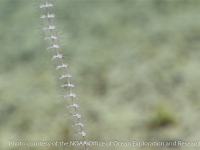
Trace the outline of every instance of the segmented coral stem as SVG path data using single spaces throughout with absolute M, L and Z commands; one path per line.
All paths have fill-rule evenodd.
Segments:
M 70 79 L 72 76 L 73 75 L 69 74 L 67 69 L 68 65 L 64 62 L 63 55 L 59 52 L 60 46 L 57 41 L 58 41 L 58 37 L 55 34 L 55 32 L 56 26 L 52 24 L 52 19 L 56 18 L 55 14 L 49 13 L 50 9 L 54 7 L 54 4 L 49 2 L 50 1 L 46 0 L 45 3 L 40 5 L 39 8 L 42 9 L 45 14 L 41 14 L 40 17 L 40 18 L 47 24 L 42 27 L 42 31 L 43 31 L 45 36 L 44 39 L 45 40 L 51 40 L 51 45 L 49 45 L 47 46 L 47 50 L 55 50 L 56 54 L 52 56 L 52 60 L 57 59 L 59 59 L 61 64 L 58 64 L 55 69 L 58 71 L 60 70 L 64 70 L 65 73 L 60 76 L 59 78 L 61 81 L 61 88 L 62 88 L 67 92 L 61 95 L 63 95 L 63 98 L 67 99 L 70 98 L 71 100 L 71 104 L 66 105 L 66 108 L 69 109 L 73 108 L 74 110 L 74 112 L 73 113 L 69 113 L 69 117 L 75 117 L 77 120 L 78 121 L 71 126 L 73 127 L 79 127 L 79 131 L 76 132 L 76 135 L 81 135 L 83 139 L 84 147 L 85 145 L 85 150 L 88 150 L 88 147 L 86 139 L 86 134 L 83 129 L 84 125 L 81 121 L 81 115 L 78 110 L 79 105 L 78 105 L 76 101 L 75 102 L 76 95 L 77 94 L 73 93 L 74 83 L 73 85 L 70 81 Z M 50 31 L 49 32 L 49 33 L 46 32 Z M 67 83 L 64 82 L 68 81 L 67 82 Z

